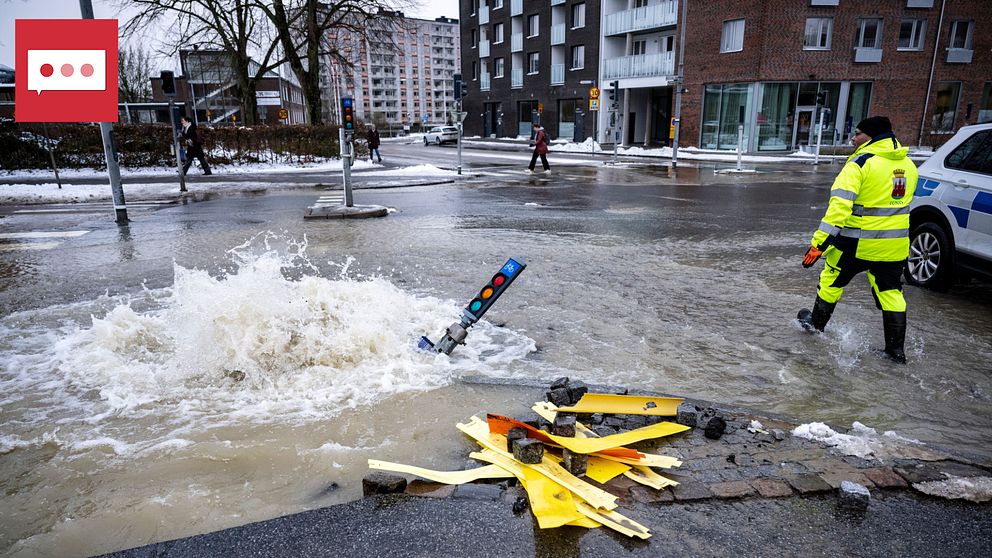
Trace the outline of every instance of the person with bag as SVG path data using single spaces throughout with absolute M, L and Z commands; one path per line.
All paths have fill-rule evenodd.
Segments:
M 191 166 L 194 157 L 199 160 L 204 175 L 209 177 L 212 173 L 206 160 L 203 148 L 204 137 L 202 133 L 187 115 L 183 115 L 180 120 L 182 128 L 181 133 L 182 143 L 185 147 L 186 157 L 182 170 L 184 177 Z
M 534 147 L 532 158 L 527 173 L 533 173 L 536 165 L 537 158 L 540 157 L 544 170 L 545 174 L 551 173 L 549 164 L 546 155 L 548 152 L 548 140 L 547 135 L 543 127 L 539 123 L 534 123 L 533 127 L 535 135 L 534 139 L 530 145 Z

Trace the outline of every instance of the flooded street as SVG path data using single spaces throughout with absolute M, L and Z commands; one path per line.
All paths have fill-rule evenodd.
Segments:
M 203 195 L 131 214 L 132 224 L 119 229 L 107 214 L 2 214 L 3 231 L 87 231 L 46 249 L 0 251 L 0 473 L 0 556 L 85 556 L 228 527 L 359 498 L 369 457 L 440 469 L 464 469 L 471 442 L 454 434 L 453 424 L 477 413 L 523 414 L 540 392 L 533 388 L 565 375 L 588 383 L 675 394 L 849 427 L 853 422 L 992 459 L 992 288 L 970 281 L 945 294 L 906 287 L 909 317 L 906 367 L 882 359 L 882 320 L 863 276 L 849 286 L 825 334 L 810 337 L 795 323 L 796 310 L 814 302 L 817 272 L 800 266 L 810 235 L 822 216 L 834 168 L 786 167 L 744 177 L 714 174 L 711 167 L 679 169 L 678 177 L 662 166 L 570 166 L 562 160 L 549 179 L 513 175 L 514 166 L 478 168 L 484 174 L 451 184 L 356 191 L 355 202 L 395 208 L 387 218 L 355 221 L 303 221 L 303 210 L 327 190 L 313 185 L 223 196 Z M 416 340 L 425 333 L 434 340 L 509 256 L 526 262 L 527 268 L 450 357 L 417 352 Z

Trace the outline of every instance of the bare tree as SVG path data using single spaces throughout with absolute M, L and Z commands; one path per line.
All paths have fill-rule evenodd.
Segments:
M 152 74 L 149 52 L 139 45 L 125 45 L 124 48 L 119 48 L 118 57 L 118 77 L 119 101 L 127 103 L 147 102 L 151 100 L 152 94 L 150 78 Z
M 196 44 L 223 50 L 229 57 L 229 63 L 238 91 L 243 117 L 246 124 L 253 125 L 259 120 L 256 95 L 257 83 L 265 74 L 284 62 L 275 55 L 279 42 L 272 38 L 267 27 L 268 21 L 259 10 L 260 3 L 256 0 L 117 0 L 121 8 L 132 7 L 141 11 L 124 25 L 124 35 L 144 33 L 155 24 L 167 24 L 171 35 L 167 42 L 173 55 L 186 45 Z M 257 66 L 253 65 L 252 53 L 258 54 Z
M 330 37 L 331 31 L 352 33 L 367 42 L 392 43 L 392 33 L 388 31 L 403 17 L 398 9 L 412 4 L 405 0 L 271 0 L 271 4 L 263 0 L 256 0 L 258 6 L 268 17 L 282 46 L 283 54 L 297 78 L 303 90 L 310 122 L 314 124 L 323 123 L 322 101 L 320 94 L 321 57 L 329 57 L 345 67 L 352 67 L 353 63 Z

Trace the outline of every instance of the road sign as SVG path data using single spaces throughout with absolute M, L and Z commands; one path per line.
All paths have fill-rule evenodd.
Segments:
M 284 120 L 288 119 L 288 110 L 284 108 L 280 108 L 278 113 L 279 119 Z
M 455 116 L 458 122 L 464 122 L 464 121 L 468 114 L 467 112 L 455 112 Z
M 600 90 L 596 87 L 592 87 L 589 91 L 589 95 L 590 99 L 599 99 L 600 95 Z
M 600 103 L 599 99 L 590 99 L 589 102 L 589 111 L 599 111 L 600 107 Z

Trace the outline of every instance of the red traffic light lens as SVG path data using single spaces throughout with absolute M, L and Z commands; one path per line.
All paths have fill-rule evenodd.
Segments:
M 493 286 L 498 288 L 504 284 L 507 278 L 502 274 L 497 274 L 492 278 L 491 282 Z

